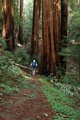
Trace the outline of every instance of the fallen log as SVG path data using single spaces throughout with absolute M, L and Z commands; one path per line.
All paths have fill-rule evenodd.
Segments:
M 31 75 L 32 73 L 32 69 L 29 67 L 21 65 L 17 63 L 13 62 L 13 64 L 19 67 L 28 73 L 25 74 L 29 75 L 30 74 Z M 38 74 L 38 71 L 36 69 L 36 74 Z

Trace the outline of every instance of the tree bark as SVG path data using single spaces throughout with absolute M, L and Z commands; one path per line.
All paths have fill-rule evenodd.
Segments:
M 68 10 L 68 0 L 61 0 L 61 34 L 62 40 L 64 36 L 67 36 L 67 24 Z
M 2 0 L 2 22 L 3 26 L 2 24 L 3 28 L 2 34 L 4 38 L 6 41 L 7 45 L 7 49 L 9 50 L 13 50 L 15 47 L 14 34 L 14 13 L 13 4 L 13 0 Z
M 23 27 L 21 26 L 23 26 L 20 22 L 19 29 L 18 42 L 21 44 L 23 44 Z M 23 24 L 23 0 L 20 0 L 20 19 Z
M 61 46 L 62 48 L 66 48 L 67 46 L 67 25 L 68 11 L 68 0 L 61 0 L 61 44 L 62 42 Z M 66 69 L 66 62 L 64 60 L 65 57 L 63 56 L 61 56 L 61 66 L 65 69 Z M 64 70 L 64 71 L 65 71 L 66 70 Z
M 57 74 L 56 70 L 57 64 L 59 60 L 58 54 L 59 50 L 60 33 L 60 9 L 58 9 L 56 0 L 55 1 L 51 0 L 46 0 L 42 1 L 42 21 L 43 25 L 42 23 L 43 33 L 43 37 L 42 50 L 41 61 L 39 73 L 42 74 L 50 75 L 48 74 L 53 73 L 54 76 L 57 76 Z M 59 2 L 59 6 L 60 8 L 60 4 Z M 60 2 L 59 0 L 57 1 Z M 57 22 L 58 24 L 55 23 Z
M 39 31 L 40 17 L 40 12 L 41 0 L 34 0 L 34 4 L 33 15 L 33 22 L 32 35 L 31 48 L 31 54 L 34 55 L 38 55 L 39 49 Z
M 55 15 L 54 23 L 54 27 L 55 35 L 54 36 L 55 40 L 55 44 L 56 56 L 56 60 L 57 64 L 60 64 L 60 58 L 59 54 L 60 48 L 61 34 L 61 21 L 60 23 L 61 19 L 60 17 L 61 13 L 60 2 L 60 0 L 56 0 L 56 4 L 54 4 L 54 6 L 55 10 L 54 8 L 55 12 L 53 16 L 54 17 Z

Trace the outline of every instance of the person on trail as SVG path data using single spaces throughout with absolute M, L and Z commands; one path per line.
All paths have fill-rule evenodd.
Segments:
M 35 68 L 38 66 L 36 60 L 33 60 L 31 64 L 32 68 L 32 75 L 35 75 Z

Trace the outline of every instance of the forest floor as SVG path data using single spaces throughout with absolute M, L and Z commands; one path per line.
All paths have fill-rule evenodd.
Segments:
M 39 76 L 37 75 L 35 76 L 34 76 L 28 79 L 25 84 L 29 85 L 27 86 L 29 87 L 22 89 L 24 88 L 21 88 L 19 93 L 16 92 L 10 96 L 6 95 L 5 95 L 3 100 L 0 103 L 0 120 L 53 120 L 53 118 L 55 114 L 52 109 L 50 105 L 47 100 L 46 96 L 43 93 L 41 89 L 43 85 L 39 80 Z

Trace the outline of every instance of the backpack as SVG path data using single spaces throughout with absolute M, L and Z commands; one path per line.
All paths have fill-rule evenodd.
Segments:
M 37 63 L 36 62 L 32 62 L 32 67 L 35 68 Z

